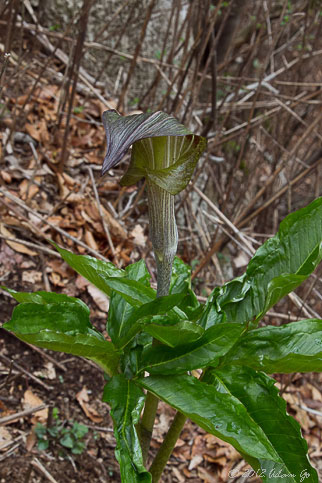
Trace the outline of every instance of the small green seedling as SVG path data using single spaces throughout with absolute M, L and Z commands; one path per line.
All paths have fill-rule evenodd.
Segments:
M 74 422 L 72 426 L 66 426 L 64 422 L 58 420 L 58 416 L 55 418 L 53 413 L 54 424 L 49 427 L 47 427 L 40 423 L 37 423 L 34 430 L 37 437 L 39 450 L 47 450 L 50 446 L 50 444 L 57 444 L 71 451 L 72 454 L 82 454 L 85 448 L 85 443 L 83 440 L 84 436 L 88 433 L 88 428 L 81 424 Z

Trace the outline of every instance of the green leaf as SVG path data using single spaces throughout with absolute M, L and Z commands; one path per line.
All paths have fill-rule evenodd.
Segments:
M 136 142 L 133 146 L 130 165 L 127 172 L 121 180 L 121 185 L 129 185 L 134 184 L 139 181 L 142 177 L 145 177 L 151 182 L 173 195 L 177 194 L 187 186 L 191 178 L 196 165 L 201 155 L 206 147 L 207 142 L 205 138 L 190 134 L 182 137 L 168 136 L 144 139 Z
M 103 162 L 102 175 L 119 163 L 122 158 L 132 144 L 139 140 L 153 137 L 166 136 L 184 136 L 191 133 L 174 118 L 165 113 L 159 111 L 152 113 L 142 114 L 127 116 L 122 116 L 114 110 L 108 110 L 103 113 L 103 124 L 105 129 L 107 141 L 107 153 Z
M 150 348 L 143 352 L 142 361 L 142 368 L 152 374 L 176 374 L 199 368 L 203 368 L 211 364 L 214 365 L 218 362 L 219 358 L 226 354 L 238 339 L 244 330 L 242 326 L 235 324 L 224 323 L 213 327 L 207 330 L 202 337 L 195 342 L 189 344 L 181 345 L 173 348 L 162 346 L 157 346 Z
M 165 316 L 152 316 L 143 327 L 143 330 L 161 342 L 171 347 L 175 347 L 184 344 L 188 344 L 196 341 L 203 335 L 204 331 L 202 328 L 194 323 L 187 320 L 183 320 L 173 323 L 171 317 Z M 141 321 L 145 323 L 145 320 Z
M 74 445 L 71 450 L 72 454 L 82 454 L 85 449 L 86 446 L 84 442 L 80 441 L 76 441 L 74 444 Z
M 143 260 L 139 261 L 127 267 L 122 277 L 107 277 L 100 275 L 109 288 L 118 293 L 130 304 L 134 306 L 139 306 L 156 298 L 156 292 L 150 286 L 150 275 Z
M 73 303 L 62 302 L 48 304 L 28 303 L 22 303 L 14 308 L 11 320 L 3 325 L 3 327 L 16 333 L 25 334 L 33 334 L 42 329 L 52 330 L 73 335 L 77 333 L 85 334 L 94 332 L 94 328 L 89 321 L 89 308 L 84 303 L 84 306 Z M 99 333 L 96 334 L 99 338 Z
M 208 432 L 231 444 L 238 450 L 255 458 L 274 461 L 279 459 L 271 444 L 258 424 L 251 418 L 243 404 L 236 398 L 227 392 L 220 392 L 213 385 L 205 383 L 191 376 L 181 375 L 179 376 L 151 376 L 137 380 L 140 385 L 182 413 Z
M 89 308 L 83 303 L 79 304 L 72 298 L 71 302 L 59 302 L 61 297 L 52 297 L 56 299 L 56 303 L 45 304 L 43 303 L 23 303 L 14 308 L 11 320 L 3 325 L 3 328 L 12 332 L 22 340 L 35 345 L 52 350 L 61 351 L 75 355 L 86 357 L 94 361 L 103 368 L 104 371 L 111 375 L 116 371 L 119 359 L 119 354 L 115 349 L 112 343 L 105 340 L 101 333 L 96 330 L 89 322 Z M 65 296 L 61 298 L 65 301 Z M 35 294 L 40 297 L 39 293 Z
M 111 263 L 102 261 L 90 256 L 80 255 L 76 255 L 64 249 L 53 243 L 54 246 L 68 265 L 107 295 L 110 296 L 111 290 L 109 286 L 105 281 L 106 278 L 111 277 L 123 277 L 125 273 L 124 270 L 118 269 Z
M 41 291 L 33 292 L 18 292 L 14 290 L 5 287 L 1 287 L 9 293 L 14 299 L 20 303 L 27 303 L 29 302 L 39 304 L 58 304 L 66 302 L 70 304 L 74 303 L 82 307 L 89 315 L 89 309 L 85 303 L 80 299 L 69 296 L 65 294 L 60 294 L 52 292 Z
M 141 283 L 147 287 L 150 287 L 150 282 L 151 276 L 146 266 L 145 261 L 142 259 L 126 267 L 125 271 L 126 277 L 132 280 L 135 280 Z
M 216 288 L 210 298 L 200 323 L 205 329 L 215 324 L 227 321 L 245 324 L 254 319 L 254 325 L 262 318 L 266 311 L 282 297 L 298 286 L 310 275 L 320 262 L 322 257 L 322 198 L 319 198 L 306 207 L 291 214 L 284 219 L 277 234 L 262 245 L 251 260 L 244 275 L 224 285 L 221 289 Z
M 109 383 L 105 385 L 103 399 L 103 401 L 111 405 L 111 414 L 114 424 L 114 431 L 117 443 L 115 454 L 120 466 L 122 482 L 126 483 L 147 482 L 151 482 L 151 476 L 144 467 L 143 462 L 141 448 L 135 426 L 138 422 L 145 398 L 142 390 L 133 383 L 133 381 L 125 379 L 124 375 L 118 375 L 113 377 Z
M 191 278 L 191 267 L 183 262 L 177 255 L 174 259 L 172 270 L 170 289 L 170 293 L 178 293 L 183 292 L 187 283 L 190 284 Z
M 265 327 L 250 331 L 244 334 L 238 342 L 238 345 L 225 357 L 224 364 L 244 365 L 259 370 L 270 373 L 282 373 L 322 371 L 322 320 L 316 319 L 310 319 L 286 324 L 279 327 L 271 326 Z
M 182 260 L 177 257 L 175 257 L 173 265 L 170 288 L 170 294 L 179 293 L 186 293 L 186 296 L 178 306 L 186 315 L 188 320 L 193 321 L 197 320 L 200 316 L 203 307 L 198 301 L 196 296 L 191 289 L 191 267 L 185 264 Z
M 120 346 L 120 340 L 124 333 L 125 328 L 128 326 L 128 321 L 132 316 L 136 308 L 130 304 L 118 293 L 113 291 L 110 300 L 109 308 L 108 317 L 106 328 L 109 335 L 113 343 L 118 347 Z
M 211 371 L 211 375 L 207 380 L 208 384 L 212 376 L 214 385 L 223 383 L 230 393 L 244 405 L 250 418 L 254 420 L 263 431 L 280 458 L 280 462 L 263 461 L 259 459 L 258 463 L 261 469 L 261 474 L 264 480 L 271 482 L 296 482 L 305 481 L 313 483 L 318 483 L 317 472 L 310 466 L 307 455 L 308 448 L 305 440 L 301 434 L 300 426 L 297 421 L 286 413 L 286 402 L 278 395 L 278 389 L 274 386 L 275 380 L 262 373 L 246 367 L 228 367 Z M 301 481 L 301 478 L 306 471 L 309 476 Z M 282 478 L 274 475 L 295 475 Z
M 135 310 L 131 312 L 131 314 L 123 323 L 120 332 L 120 339 L 117 345 L 121 347 L 125 346 L 136 334 L 142 330 L 143 325 L 148 324 L 152 316 L 160 314 L 171 313 L 171 309 L 179 303 L 185 295 L 183 294 L 175 294 L 161 297 L 155 299 L 151 302 L 145 303 Z
M 49 440 L 43 439 L 39 439 L 38 442 L 37 446 L 39 451 L 43 451 L 49 448 Z
M 136 302 L 139 296 L 136 292 L 134 296 L 136 300 L 135 305 L 129 303 L 124 297 L 124 293 L 117 292 L 113 290 L 110 301 L 107 325 L 107 331 L 112 340 L 115 345 L 120 346 L 120 339 L 126 334 L 133 323 L 133 319 L 132 316 L 140 302 Z M 127 279 L 135 281 L 141 284 L 140 289 L 143 286 L 148 289 L 143 288 L 145 294 L 141 295 L 141 299 L 150 300 L 150 297 L 155 298 L 155 292 L 152 293 L 150 287 L 150 275 L 143 260 L 130 265 L 125 270 L 125 275 Z M 124 292 L 125 288 L 121 287 Z
M 69 449 L 73 448 L 75 442 L 71 434 L 70 435 L 70 431 L 67 432 L 61 437 L 59 441 L 61 445 Z
M 156 297 L 156 293 L 153 289 L 148 287 L 140 282 L 123 277 L 115 277 L 107 278 L 105 277 L 104 281 L 109 287 L 109 288 L 118 293 L 129 303 L 134 306 L 138 306 L 151 301 Z
M 80 439 L 84 437 L 88 432 L 88 427 L 79 423 L 75 422 L 74 423 L 71 429 L 71 431 L 76 439 Z

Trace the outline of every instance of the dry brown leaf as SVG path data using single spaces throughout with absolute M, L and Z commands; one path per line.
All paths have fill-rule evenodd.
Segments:
M 98 233 L 104 234 L 104 231 L 101 218 L 95 201 L 92 198 L 84 203 L 85 214 L 84 218 L 95 228 Z M 126 231 L 117 220 L 115 220 L 111 214 L 102 206 L 101 206 L 105 223 L 106 223 L 109 229 L 113 235 L 122 239 L 127 239 L 127 233 Z M 99 222 L 99 225 L 95 224 L 95 222 Z
M 39 187 L 35 184 L 26 179 L 25 179 L 20 183 L 19 188 L 20 196 L 22 200 L 31 200 L 39 191 Z M 41 182 L 41 177 L 38 176 L 34 178 L 36 182 L 39 183 Z
M 22 222 L 16 217 L 15 217 L 8 215 L 9 216 L 4 216 L 1 218 L 3 223 L 7 225 L 19 227 L 24 227 L 23 222 Z
M 120 189 L 120 185 L 117 183 L 111 181 L 107 181 L 100 185 L 98 189 L 99 193 L 104 193 L 105 195 L 107 191 L 119 191 Z
M 92 422 L 96 423 L 100 423 L 103 419 L 98 413 L 89 403 L 89 399 L 87 391 L 86 386 L 84 386 L 81 391 L 76 394 L 76 398 L 81 407 L 86 415 Z
M 102 163 L 102 157 L 94 153 L 87 153 L 84 157 L 90 164 L 94 164 L 101 165 Z
M 57 93 L 59 88 L 58 85 L 42 85 L 36 89 L 33 96 L 39 103 L 43 102 L 47 102 L 49 101 L 56 96 Z
M 144 234 L 144 228 L 140 225 L 138 223 L 130 233 L 130 236 L 133 237 L 134 244 L 140 246 L 144 247 L 146 244 L 147 237 Z
M 34 431 L 34 426 L 29 433 L 26 439 L 26 446 L 25 446 L 27 451 L 30 452 L 33 448 L 37 442 L 37 437 Z
M 23 405 L 24 409 L 27 409 L 34 408 L 43 404 L 45 403 L 36 395 L 29 389 L 25 391 L 23 399 Z M 41 410 L 34 413 L 31 420 L 34 424 L 37 422 L 44 423 L 47 421 L 48 415 L 48 408 L 46 408 Z
M 47 126 L 46 122 L 44 118 L 40 119 L 40 120 L 38 124 L 39 133 L 41 142 L 44 144 L 45 144 L 49 143 L 50 139 L 49 132 L 48 134 Z
M 91 248 L 97 251 L 98 251 L 98 246 L 91 231 L 89 230 L 85 230 L 85 234 L 84 236 L 86 244 Z
M 0 451 L 5 450 L 7 443 L 10 443 L 8 442 L 12 441 L 12 437 L 10 433 L 5 427 L 1 426 L 0 429 Z
M 33 284 L 41 282 L 43 274 L 41 272 L 34 270 L 30 270 L 22 272 L 22 282 L 32 283 Z
M 59 195 L 61 199 L 66 199 L 70 192 L 70 190 L 66 187 L 64 178 L 63 177 L 60 173 L 57 173 L 57 177 L 59 188 Z
M 76 279 L 75 286 L 80 290 L 84 290 L 89 284 L 89 283 L 85 278 L 80 275 L 78 275 Z
M 184 483 L 186 480 L 182 475 L 178 469 L 174 466 L 173 465 L 171 469 L 176 478 L 178 479 L 179 483 Z
M 26 123 L 25 128 L 25 129 L 30 136 L 34 139 L 39 142 L 41 141 L 40 132 L 38 128 L 37 130 L 36 124 L 34 124 Z
M 52 270 L 60 275 L 64 278 L 69 278 L 73 275 L 73 271 L 65 261 L 59 259 L 55 259 L 47 262 L 47 264 Z
M 12 178 L 11 174 L 4 170 L 1 170 L 0 173 L 2 178 L 6 183 L 10 183 L 12 182 Z
M 34 375 L 38 377 L 52 380 L 56 379 L 56 373 L 55 368 L 52 362 L 47 362 L 41 370 L 34 372 Z
M 116 219 L 102 206 L 102 209 L 104 218 L 108 225 L 111 231 L 116 237 L 120 237 L 122 239 L 127 239 L 128 236 L 126 231 Z
M 62 282 L 60 274 L 56 273 L 57 272 L 52 272 L 51 274 L 50 272 L 49 278 L 51 282 L 53 285 L 63 287 L 65 284 Z
M 198 469 L 198 474 L 201 480 L 205 482 L 206 483 L 218 483 L 218 481 L 217 477 L 216 477 L 204 468 L 201 466 L 199 466 Z
M 307 385 L 311 390 L 312 394 L 312 398 L 315 402 L 316 401 L 322 402 L 322 393 L 314 386 L 309 383 Z
M 109 309 L 109 302 L 105 294 L 98 289 L 98 288 L 93 285 L 89 284 L 87 287 L 87 290 L 100 310 L 107 313 Z
M 74 186 L 75 184 L 80 185 L 80 183 L 77 179 L 73 178 L 66 173 L 62 173 L 62 177 L 63 177 L 67 185 Z
M 190 461 L 188 469 L 191 471 L 192 470 L 198 466 L 203 460 L 203 456 L 199 455 L 195 455 Z
M 0 409 L 1 417 L 4 417 L 9 416 L 9 415 L 14 413 L 16 411 L 7 408 L 5 404 L 0 400 Z
M 6 242 L 11 248 L 17 252 L 24 254 L 26 254 L 31 256 L 35 256 L 38 254 L 26 246 L 19 243 L 10 241 L 6 241 Z M 3 223 L 0 223 L 0 233 L 5 237 L 12 238 L 16 238 L 14 234 L 9 231 L 4 225 Z

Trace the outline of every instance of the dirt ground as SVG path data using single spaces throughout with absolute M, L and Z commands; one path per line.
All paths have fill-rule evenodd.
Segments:
M 108 309 L 108 302 L 96 289 L 75 273 L 56 255 L 49 239 L 77 253 L 104 257 L 123 267 L 144 257 L 155 285 L 155 267 L 148 238 L 148 224 L 144 185 L 122 188 L 118 185 L 129 156 L 102 180 L 100 172 L 106 149 L 101 117 L 104 110 L 120 105 L 123 115 L 156 106 L 174 115 L 197 132 L 206 129 L 209 138 L 208 151 L 199 164 L 191 185 L 177 201 L 179 236 L 179 256 L 193 267 L 193 286 L 203 302 L 215 286 L 243 273 L 248 261 L 230 226 L 219 220 L 210 205 L 215 203 L 234 226 L 241 230 L 254 250 L 275 232 L 284 216 L 322 195 L 321 173 L 322 35 L 321 11 L 315 1 L 251 2 L 256 7 L 243 10 L 242 27 L 237 32 L 216 70 L 202 53 L 208 52 L 210 43 L 203 45 L 204 50 L 192 49 L 189 40 L 197 38 L 188 9 L 185 38 L 179 28 L 173 32 L 173 45 L 164 53 L 160 44 L 155 58 L 135 57 L 135 40 L 130 53 L 111 49 L 109 38 L 103 38 L 101 48 L 125 64 L 108 83 L 108 91 L 84 70 L 73 88 L 77 66 L 69 32 L 56 31 L 55 25 L 44 28 L 38 24 L 36 10 L 30 14 L 30 2 L 9 0 L 0 4 L 0 12 L 5 11 L 5 19 L 0 21 L 0 324 L 10 319 L 15 303 L 1 286 L 20 291 L 55 291 L 82 298 L 91 308 L 91 322 L 104 333 Z M 0 483 L 120 482 L 119 469 L 114 455 L 115 443 L 108 404 L 101 402 L 105 376 L 95 365 L 84 359 L 31 347 L 0 328 Z M 206 433 L 188 421 L 163 475 L 162 482 L 256 483 L 260 481 L 231 446 Z M 322 374 L 276 375 L 277 384 L 291 414 L 299 421 L 308 444 L 310 459 L 322 478 Z M 297 292 L 294 300 L 285 299 L 270 311 L 263 322 L 276 325 L 309 317 L 322 318 L 322 270 L 321 266 Z M 144 69 L 145 63 L 153 67 L 155 74 L 146 92 L 138 99 L 126 85 L 132 69 Z M 152 443 L 151 458 L 161 444 L 174 411 L 161 402 Z M 75 422 L 89 429 L 78 441 L 84 445 L 81 454 L 75 454 L 61 443 L 62 431 L 70 433 Z M 221 10 L 211 9 L 218 17 L 212 25 L 204 18 L 204 32 L 222 24 L 227 1 Z M 48 448 L 42 449 L 37 424 L 47 431 Z M 178 24 L 180 17 L 180 2 L 173 2 L 173 18 Z M 28 23 L 21 29 L 22 13 Z M 54 427 L 60 427 L 58 436 L 53 436 Z M 180 52 L 185 54 L 185 63 L 181 63 Z

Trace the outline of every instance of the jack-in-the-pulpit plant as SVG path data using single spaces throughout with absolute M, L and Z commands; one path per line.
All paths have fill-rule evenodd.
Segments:
M 89 309 L 81 300 L 61 294 L 43 292 L 19 293 L 11 289 L 5 289 L 20 303 L 13 311 L 11 320 L 2 326 L 24 341 L 46 348 L 83 356 L 96 362 L 106 373 L 108 379 L 102 399 L 110 405 L 116 439 L 116 457 L 120 465 L 122 482 L 157 482 L 179 436 L 185 420 L 189 418 L 210 433 L 233 445 L 254 469 L 262 480 L 275 483 L 318 483 L 318 475 L 308 459 L 308 448 L 299 425 L 286 411 L 286 403 L 279 395 L 274 379 L 266 374 L 318 371 L 322 370 L 322 319 L 301 320 L 279 326 L 257 326 L 266 312 L 283 297 L 304 282 L 322 260 L 322 197 L 282 220 L 278 233 L 263 244 L 250 261 L 244 275 L 215 288 L 204 304 L 199 303 L 191 288 L 190 269 L 176 256 L 177 236 L 174 214 L 174 195 L 187 186 L 196 164 L 206 145 L 203 138 L 188 131 L 173 118 L 162 112 L 121 117 L 116 111 L 105 111 L 103 121 L 107 136 L 107 154 L 103 166 L 103 174 L 117 164 L 132 144 L 131 164 L 121 182 L 127 186 L 145 177 L 147 185 L 150 231 L 157 267 L 157 292 L 150 287 L 150 276 L 143 259 L 121 270 L 112 264 L 88 256 L 78 255 L 56 246 L 63 259 L 110 298 L 107 326 L 108 340 L 90 324 Z M 149 465 L 148 450 L 159 398 L 178 411 L 154 460 Z

